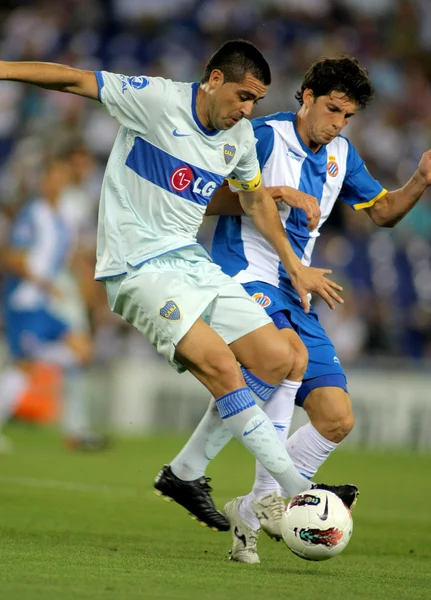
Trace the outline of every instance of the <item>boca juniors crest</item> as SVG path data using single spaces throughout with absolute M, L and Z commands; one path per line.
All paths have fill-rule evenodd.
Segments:
M 181 315 L 180 310 L 176 303 L 172 300 L 168 300 L 165 304 L 159 311 L 159 315 L 166 320 L 177 321 L 181 319 Z
M 230 164 L 230 163 L 234 157 L 236 152 L 236 148 L 234 145 L 226 143 L 223 147 L 223 154 L 226 165 Z

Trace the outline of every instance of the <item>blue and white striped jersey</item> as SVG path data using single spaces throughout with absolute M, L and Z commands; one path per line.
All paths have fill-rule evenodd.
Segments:
M 196 97 L 199 84 L 175 82 L 161 78 L 145 77 L 130 77 L 104 72 L 96 72 L 99 88 L 99 98 L 109 112 L 121 125 L 108 162 L 102 187 L 98 231 L 96 278 L 101 279 L 122 274 L 127 271 L 127 264 L 135 267 L 150 259 L 173 250 L 196 244 L 196 236 L 212 194 L 225 178 L 230 178 L 237 187 L 246 190 L 256 189 L 260 184 L 260 173 L 251 123 L 244 119 L 227 131 L 209 130 L 202 125 L 196 114 Z
M 296 114 L 291 112 L 282 112 L 252 120 L 258 157 L 262 173 L 262 183 L 266 186 L 290 186 L 314 196 L 318 199 L 321 211 L 321 218 L 317 229 L 309 233 L 304 211 L 288 207 L 284 202 L 278 203 L 280 217 L 294 251 L 305 265 L 310 265 L 313 249 L 321 227 L 329 216 L 337 198 L 347 203 L 356 210 L 371 206 L 386 192 L 378 182 L 372 178 L 352 144 L 344 136 L 338 136 L 315 153 L 305 145 L 296 130 Z M 263 281 L 280 288 L 287 286 L 291 289 L 290 280 L 275 251 L 254 227 L 250 219 L 245 216 L 238 217 L 219 217 L 213 241 L 212 254 L 214 261 L 221 265 L 224 272 L 232 276 L 242 283 L 253 281 Z
M 25 252 L 27 259 L 27 266 L 31 274 L 42 280 L 53 282 L 68 257 L 71 241 L 67 225 L 58 211 L 54 209 L 48 201 L 43 198 L 38 198 L 29 202 L 18 214 L 11 228 L 9 242 L 11 248 Z M 5 305 L 9 310 L 24 311 L 32 311 L 46 308 L 49 301 L 48 294 L 29 280 L 13 275 L 5 275 Z

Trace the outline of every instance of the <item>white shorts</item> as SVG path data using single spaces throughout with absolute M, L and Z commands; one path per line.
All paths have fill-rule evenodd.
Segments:
M 165 254 L 151 260 L 136 268 L 130 268 L 127 274 L 104 281 L 110 308 L 128 322 L 134 325 L 169 363 L 180 372 L 185 370 L 174 358 L 176 346 L 200 316 L 229 344 L 254 330 L 272 322 L 266 311 L 250 297 L 240 284 L 222 272 L 219 266 L 210 261 L 204 250 L 198 245 Z

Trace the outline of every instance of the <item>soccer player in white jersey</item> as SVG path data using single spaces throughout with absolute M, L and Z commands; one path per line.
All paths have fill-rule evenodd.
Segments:
M 249 42 L 238 40 L 225 43 L 208 62 L 201 83 L 191 84 L 144 76 L 129 77 L 105 72 L 91 72 L 48 63 L 0 63 L 0 79 L 16 80 L 100 100 L 121 126 L 107 165 L 100 200 L 96 277 L 105 283 L 110 308 L 136 327 L 178 371 L 187 369 L 212 393 L 220 417 L 228 428 L 274 476 L 288 495 L 312 488 L 313 484 L 296 470 L 274 427 L 258 404 L 268 401 L 273 391 L 291 370 L 294 360 L 291 347 L 266 313 L 245 291 L 240 284 L 223 273 L 195 239 L 208 203 L 216 189 L 226 177 L 238 191 L 241 205 L 262 235 L 273 245 L 305 306 L 308 292 L 316 291 L 330 303 L 341 300 L 337 293 L 340 287 L 325 277 L 329 271 L 305 267 L 292 249 L 271 196 L 262 186 L 252 127 L 247 118 L 257 101 L 263 98 L 270 83 L 270 68 L 260 52 Z M 228 529 L 227 518 L 213 508 L 206 478 L 183 482 L 166 466 L 155 484 L 159 490 L 173 497 L 214 527 Z
M 44 165 L 39 195 L 28 202 L 16 216 L 10 231 L 10 238 L 0 254 L 1 265 L 5 276 L 3 307 L 6 339 L 10 353 L 11 363 L 0 375 L 0 430 L 15 408 L 19 400 L 29 383 L 30 371 L 35 360 L 60 365 L 67 372 L 80 368 L 90 360 L 92 352 L 91 341 L 86 333 L 71 329 L 66 320 L 60 317 L 55 307 L 55 280 L 66 262 L 70 251 L 70 238 L 66 221 L 62 217 L 59 205 L 63 191 L 70 181 L 70 167 L 65 159 L 54 158 Z M 0 440 L 0 448 L 7 449 L 7 442 L 3 436 Z
M 296 96 L 300 104 L 298 113 L 282 112 L 252 121 L 263 182 L 278 204 L 280 219 L 292 245 L 303 264 L 310 264 L 313 248 L 320 230 L 338 199 L 347 203 L 355 210 L 364 210 L 379 227 L 393 227 L 415 205 L 431 181 L 431 151 L 425 152 L 413 177 L 399 190 L 388 192 L 371 176 L 350 141 L 339 133 L 359 109 L 364 108 L 372 97 L 373 88 L 365 72 L 353 58 L 342 57 L 318 60 L 308 71 Z M 267 312 L 300 356 L 309 355 L 308 365 L 295 402 L 305 409 L 311 420 L 287 440 L 286 447 L 298 470 L 309 479 L 353 427 L 353 415 L 344 372 L 332 343 L 323 329 L 313 309 L 306 313 L 286 271 L 277 256 L 255 228 L 228 187 L 223 187 L 216 193 L 207 210 L 207 214 L 230 215 L 220 217 L 214 236 L 212 255 L 225 273 L 234 277 Z M 279 537 L 279 519 L 284 507 L 281 488 L 261 465 L 257 462 L 255 483 L 251 493 L 227 503 L 225 509 L 231 520 L 233 539 L 232 558 L 242 562 L 260 562 L 255 547 L 260 526 L 272 536 Z M 203 476 L 208 463 L 232 436 L 216 422 L 210 407 L 194 434 L 172 464 L 186 465 L 191 476 Z M 289 427 L 295 399 L 282 383 L 265 409 L 284 441 Z M 294 199 L 291 186 L 302 192 Z M 317 198 L 320 210 L 316 211 L 312 198 Z

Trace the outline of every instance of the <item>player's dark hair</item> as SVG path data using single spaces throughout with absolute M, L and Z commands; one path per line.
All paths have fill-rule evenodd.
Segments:
M 365 69 L 360 66 L 358 60 L 352 57 L 344 56 L 332 58 L 324 57 L 313 63 L 306 73 L 301 84 L 301 89 L 297 91 L 295 97 L 302 107 L 303 101 L 303 94 L 306 89 L 311 89 L 315 98 L 325 95 L 329 95 L 333 91 L 342 92 L 352 101 L 356 102 L 359 108 L 365 108 L 374 96 L 374 89 Z
M 249 73 L 254 77 L 267 86 L 271 83 L 271 76 L 270 67 L 260 51 L 250 42 L 240 39 L 225 42 L 212 56 L 206 65 L 201 83 L 207 82 L 213 70 L 218 69 L 223 73 L 225 82 L 242 82 L 246 74 Z

